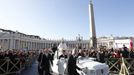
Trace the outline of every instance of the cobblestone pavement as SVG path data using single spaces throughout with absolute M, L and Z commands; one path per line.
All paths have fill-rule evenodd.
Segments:
M 20 75 L 39 75 L 38 72 L 37 68 L 38 64 L 36 63 L 35 63 L 30 67 L 28 67 L 22 71 Z M 52 75 L 59 75 L 57 74 L 53 73 L 55 74 Z
M 38 72 L 37 68 L 38 64 L 36 62 L 30 67 L 28 67 L 21 72 L 22 73 L 18 75 L 39 75 Z M 111 75 L 119 75 L 117 74 L 108 74 Z M 59 75 L 55 73 L 54 73 L 53 75 Z
M 30 67 L 28 67 L 23 70 L 20 75 L 38 75 L 37 67 L 37 63 L 35 63 Z

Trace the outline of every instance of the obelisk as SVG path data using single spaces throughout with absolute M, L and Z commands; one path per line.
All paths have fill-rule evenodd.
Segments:
M 89 9 L 89 14 L 90 28 L 90 47 L 96 49 L 97 47 L 97 45 L 96 32 L 95 26 L 94 13 L 92 0 L 90 0 Z

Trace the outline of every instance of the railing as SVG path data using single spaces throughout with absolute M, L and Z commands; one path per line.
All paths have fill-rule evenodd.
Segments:
M 25 59 L 23 60 L 25 61 L 20 60 L 19 58 L 15 58 L 11 60 L 11 59 L 7 57 L 8 58 L 2 59 L 0 59 L 0 75 L 15 74 L 13 73 L 17 74 L 21 73 L 21 71 L 27 67 L 31 66 L 31 65 L 33 61 L 33 57 L 29 57 Z
M 123 64 L 127 67 L 126 68 L 128 71 L 130 75 L 134 75 L 134 59 L 132 58 L 123 58 L 123 61 L 122 58 L 108 58 L 107 57 L 106 62 L 109 66 L 109 71 L 112 73 L 119 74 L 120 70 L 121 72 L 122 63 L 125 63 Z
M 13 60 L 8 59 L 10 58 L 4 58 L 6 59 L 1 59 L 0 62 L 0 75 L 3 75 L 15 73 L 20 73 L 20 72 L 22 68 L 22 64 L 20 60 L 20 59 L 17 58 Z

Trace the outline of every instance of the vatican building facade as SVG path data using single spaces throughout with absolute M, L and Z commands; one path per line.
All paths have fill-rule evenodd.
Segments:
M 21 50 L 38 50 L 44 48 L 50 48 L 54 45 L 52 44 L 56 44 L 58 46 L 62 40 L 63 41 L 66 43 L 66 44 L 68 48 L 68 49 L 79 48 L 85 49 L 89 49 L 91 48 L 90 45 L 90 40 L 83 40 L 83 39 L 79 37 L 78 36 L 76 40 L 67 40 L 63 39 L 59 40 L 49 40 L 42 38 L 39 36 L 33 35 L 29 35 L 16 31 L 1 29 L 0 30 L 0 49 L 3 50 L 14 50 L 12 49 Z M 128 43 L 129 45 L 130 42 L 126 40 L 128 40 L 132 38 L 132 42 L 133 42 L 133 38 L 131 37 L 115 37 L 112 36 L 108 37 L 97 37 L 97 47 L 103 46 L 108 48 L 112 48 L 116 46 L 119 46 L 125 44 L 129 47 Z M 121 41 L 125 41 L 127 42 L 122 43 L 118 42 Z
M 15 49 L 20 50 L 24 49 L 23 50 L 25 49 L 30 50 L 38 50 L 44 48 L 50 48 L 54 45 L 52 44 L 56 44 L 58 46 L 62 40 L 63 39 L 59 40 L 49 40 L 41 38 L 39 37 L 41 36 L 30 35 L 26 35 L 26 34 L 15 31 L 8 30 L 2 29 L 0 29 L 0 48 L 3 50 L 10 50 Z M 86 49 L 89 49 L 90 45 L 89 44 L 89 40 L 82 40 L 76 39 L 78 40 L 64 40 L 64 41 L 69 49 L 76 48 L 77 46 L 81 46 Z

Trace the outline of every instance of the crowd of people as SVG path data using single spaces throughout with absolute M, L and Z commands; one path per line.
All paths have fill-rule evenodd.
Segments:
M 101 48 L 103 49 L 100 48 L 99 50 L 93 50 L 89 51 L 89 55 L 88 53 L 89 57 L 93 57 L 97 59 L 97 61 L 104 63 L 105 63 L 105 58 L 123 58 L 121 57 L 128 58 L 134 58 L 134 53 L 133 49 L 128 49 L 124 44 L 122 48 L 114 49 L 113 48 L 109 49 L 105 49 Z
M 5 51 L 0 51 L 0 59 L 3 59 L 8 58 L 12 61 L 13 61 L 17 58 L 21 59 L 20 60 L 20 61 L 25 62 L 25 59 L 28 58 L 35 56 L 35 51 L 29 50 L 30 51 L 17 50 L 7 50 Z
M 124 44 L 123 47 L 118 49 L 112 49 L 114 48 L 108 49 L 104 48 L 94 49 L 86 50 L 88 49 L 76 49 L 78 48 L 71 50 L 62 50 L 62 53 L 56 57 L 58 60 L 57 64 L 58 68 L 59 75 L 64 75 L 65 72 L 66 74 L 67 75 L 79 75 L 79 74 L 76 70 L 76 69 L 81 70 L 83 70 L 77 66 L 76 63 L 77 60 L 79 56 L 84 57 L 91 57 L 96 59 L 96 61 L 103 63 L 107 62 L 106 61 L 105 58 L 122 58 L 120 57 L 129 58 L 134 58 L 134 51 L 132 49 L 128 49 Z M 52 75 L 53 71 L 52 69 L 53 63 L 54 58 L 55 60 L 55 55 L 56 55 L 58 50 L 56 45 L 55 45 L 51 48 L 45 49 L 45 48 L 41 50 L 39 50 L 39 53 L 35 51 L 32 51 L 28 50 L 30 51 L 18 50 L 14 50 L 0 51 L 0 60 L 7 58 L 11 60 L 13 62 L 17 59 L 15 58 L 19 58 L 19 60 L 23 63 L 25 63 L 27 58 L 31 57 L 35 57 L 33 56 L 38 55 L 38 71 L 40 75 L 44 75 L 42 74 L 48 75 Z M 66 68 L 63 67 L 63 66 L 66 61 Z
M 32 65 L 32 64 L 34 60 L 33 58 L 34 58 L 36 54 L 35 55 L 35 51 L 31 50 L 26 51 L 22 50 L 4 50 L 6 51 L 1 50 L 0 53 L 0 60 L 1 62 L 0 63 L 1 67 L 0 65 L 1 70 L 0 68 L 0 74 L 11 74 L 9 73 L 13 74 L 11 73 L 16 73 L 20 71 L 21 71 L 21 69 L 25 68 Z
M 81 70 L 83 70 L 76 65 L 77 58 L 79 53 L 78 54 L 78 50 L 76 50 L 70 51 L 72 50 L 69 51 L 63 50 L 61 55 L 58 56 L 58 60 L 59 60 L 57 64 L 58 68 L 59 75 L 64 75 L 64 69 L 65 69 L 61 63 L 59 61 L 63 59 L 67 59 L 66 74 L 67 75 L 79 75 L 79 74 L 76 70 L 76 69 Z M 53 48 L 49 48 L 51 49 L 43 49 L 39 55 L 38 62 L 39 62 L 38 69 L 39 74 L 41 75 L 45 74 L 46 75 L 52 75 L 52 71 L 53 72 L 51 67 L 53 66 L 53 62 L 55 53 L 53 52 Z
M 62 50 L 62 54 L 58 56 L 58 61 L 59 59 L 60 64 L 56 65 L 59 67 L 57 68 L 62 68 L 64 69 L 58 69 L 59 73 L 59 75 L 64 75 L 65 71 L 66 73 L 66 75 L 79 75 L 79 73 L 77 73 L 76 69 L 81 70 L 83 70 L 77 66 L 76 63 L 78 56 L 85 57 L 91 57 L 96 58 L 96 61 L 103 63 L 107 62 L 106 61 L 105 58 L 122 58 L 120 57 L 129 58 L 134 58 L 134 51 L 131 49 L 130 51 L 125 45 L 121 48 L 117 49 L 112 49 L 114 48 L 108 49 L 100 48 L 95 50 L 93 49 L 89 50 L 83 49 L 65 50 Z M 57 46 L 47 49 L 44 49 L 40 52 L 38 60 L 39 64 L 38 69 L 40 75 L 43 75 L 45 72 L 45 75 L 52 75 L 52 71 L 53 72 L 51 67 L 53 66 L 54 55 L 57 53 L 55 53 L 58 49 L 55 47 Z M 62 64 L 63 66 L 64 63 L 61 63 L 60 60 L 64 61 L 62 60 L 64 59 L 68 59 L 66 60 L 67 64 L 66 69 L 57 65 L 60 65 Z M 63 71 L 60 71 L 61 70 Z

